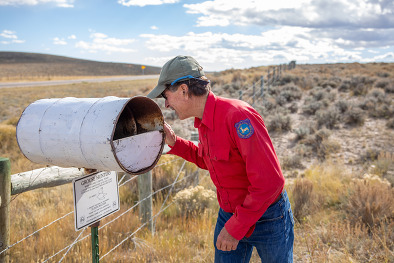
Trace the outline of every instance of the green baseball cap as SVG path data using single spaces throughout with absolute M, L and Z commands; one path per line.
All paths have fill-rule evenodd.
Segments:
M 158 84 L 147 96 L 149 98 L 156 98 L 160 97 L 162 92 L 166 89 L 166 84 L 174 84 L 178 81 L 193 78 L 198 78 L 205 75 L 203 69 L 195 59 L 189 56 L 177 56 L 165 63 L 161 70 L 159 79 Z

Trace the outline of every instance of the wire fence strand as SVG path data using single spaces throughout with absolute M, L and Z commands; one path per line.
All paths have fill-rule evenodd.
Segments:
M 129 239 L 139 231 L 146 225 L 151 221 L 154 219 L 170 206 L 174 203 L 172 202 L 163 209 L 162 209 L 154 216 L 150 218 L 151 219 L 140 226 L 140 227 L 131 234 L 124 239 L 115 246 L 100 258 L 100 260 L 109 254 L 122 244 Z
M 62 261 L 66 256 L 71 249 L 77 242 L 80 237 L 87 228 L 88 227 L 85 227 L 74 241 L 69 247 L 68 249 L 63 256 L 59 261 L 59 263 L 62 262 Z
M 14 246 L 18 244 L 27 239 L 36 234 L 47 227 L 60 220 L 68 216 L 69 215 L 74 213 L 74 211 L 72 211 L 59 218 L 46 225 L 32 233 L 22 239 L 11 245 L 7 247 L 7 248 L 0 252 L 0 255 Z
M 128 239 L 134 235 L 147 224 L 158 217 L 166 209 L 174 203 L 172 202 L 166 206 L 165 205 L 169 197 L 173 191 L 175 185 L 193 175 L 193 174 L 190 175 L 178 180 L 182 171 L 185 166 L 186 162 L 184 160 L 173 183 L 157 190 L 138 202 L 116 217 L 99 228 L 99 230 L 114 222 L 127 213 L 131 211 L 145 200 L 166 189 L 170 188 L 162 204 L 158 213 L 150 218 L 149 221 L 143 224 L 100 258 L 103 258 L 113 251 Z M 251 101 L 255 103 L 261 101 L 263 92 L 258 97 L 256 90 L 260 84 L 261 90 L 263 87 L 263 80 L 269 86 L 274 84 L 279 79 L 279 75 L 270 79 L 268 74 L 268 78 L 261 78 L 251 85 L 249 83 L 247 88 L 243 90 L 241 94 L 247 98 L 243 100 L 252 105 Z M 0 252 L 0 255 L 20 243 L 24 241 L 46 228 L 64 218 L 74 213 L 74 211 L 72 211 L 58 218 L 9 246 Z M 62 257 L 59 262 L 62 262 L 74 245 L 84 240 L 92 234 L 89 234 L 80 239 L 81 235 L 83 234 L 87 227 L 85 227 L 73 242 L 69 245 L 60 250 L 43 262 L 46 262 L 68 249 Z M 122 176 L 117 185 L 120 187 L 137 178 L 140 175 L 136 175 L 126 180 L 127 173 Z M 47 168 L 48 167 L 42 169 L 38 175 L 32 178 L 33 172 L 30 178 L 29 185 L 32 185 Z M 183 158 L 176 158 L 176 159 L 159 164 L 154 167 L 154 169 L 180 160 Z M 11 200 L 12 201 L 19 196 L 18 194 Z

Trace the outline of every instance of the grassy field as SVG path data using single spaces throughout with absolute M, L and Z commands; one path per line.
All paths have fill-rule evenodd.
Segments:
M 92 61 L 60 56 L 44 54 L 19 52 L 0 52 L 0 82 L 31 81 L 65 79 L 70 77 L 93 76 L 103 76 L 156 74 L 160 74 L 160 68 L 147 65 L 143 65 L 146 67 L 142 70 L 141 65 L 136 64 L 116 63 Z
M 300 65 L 293 70 L 284 72 L 274 85 L 266 85 L 267 90 L 264 99 L 257 102 L 254 106 L 262 115 L 268 128 L 287 180 L 286 184 L 296 221 L 295 230 L 294 262 L 394 262 L 394 211 L 393 122 L 394 64 L 368 64 Z M 213 233 L 217 210 L 217 203 L 207 199 L 215 189 L 206 173 L 200 172 L 200 195 L 192 194 L 194 181 L 186 180 L 176 187 L 170 201 L 176 201 L 157 218 L 155 235 L 143 229 L 126 241 L 104 258 L 101 262 L 212 262 L 214 250 L 212 244 Z M 22 111 L 29 104 L 40 98 L 124 96 L 146 95 L 155 86 L 155 80 L 66 85 L 62 86 L 0 89 L 0 156 L 11 158 L 12 174 L 43 166 L 27 161 L 19 151 L 15 137 L 15 126 Z M 53 188 L 36 190 L 15 196 L 10 204 L 11 214 L 11 244 L 73 210 L 72 191 L 71 184 Z M 73 215 L 71 214 L 10 249 L 11 262 L 42 262 L 74 241 L 80 233 L 74 231 Z M 215 93 L 224 96 L 237 98 L 240 90 L 267 74 L 267 66 L 245 70 L 231 70 L 210 75 Z M 132 211 L 100 230 L 100 254 L 103 255 L 140 227 L 137 209 Z M 172 183 L 182 162 L 174 157 L 164 155 L 153 172 L 154 190 Z M 102 226 L 135 204 L 138 199 L 136 180 L 120 188 L 121 211 L 103 220 Z M 72 248 L 62 262 L 89 262 L 91 254 L 89 237 Z M 159 99 L 166 121 L 171 124 L 176 132 L 186 137 L 190 136 L 190 121 L 181 122 L 169 111 L 163 108 L 163 101 Z M 158 212 L 166 195 L 165 191 L 154 197 L 154 211 Z M 183 178 L 195 172 L 196 166 L 189 164 L 179 178 Z M 57 262 L 62 258 L 64 251 L 48 262 Z M 259 262 L 255 252 L 251 262 Z M 195 203 L 206 204 L 199 208 Z M 89 228 L 81 236 L 88 235 Z

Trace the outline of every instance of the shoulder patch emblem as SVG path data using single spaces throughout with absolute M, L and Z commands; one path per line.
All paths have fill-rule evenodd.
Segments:
M 238 136 L 243 139 L 246 139 L 252 136 L 254 132 L 254 129 L 249 119 L 245 119 L 235 124 L 235 127 L 237 131 Z

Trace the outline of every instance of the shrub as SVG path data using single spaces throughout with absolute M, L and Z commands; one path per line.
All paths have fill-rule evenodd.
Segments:
M 384 88 L 384 90 L 387 94 L 391 94 L 394 93 L 394 85 L 392 81 L 391 83 Z
M 364 110 L 368 111 L 369 116 L 377 118 L 390 118 L 394 112 L 394 110 L 391 105 L 391 98 L 387 98 L 387 96 L 384 92 L 379 89 L 373 89 L 360 104 L 359 107 Z
M 344 117 L 344 121 L 347 125 L 354 126 L 361 126 L 364 124 L 365 118 L 365 114 L 359 107 L 355 107 L 353 106 L 346 112 Z
M 314 87 L 316 88 L 312 89 L 310 93 L 315 100 L 319 101 L 325 99 L 327 95 L 327 91 L 326 91 L 320 87 Z
M 375 81 L 375 79 L 367 76 L 355 76 L 351 78 L 350 83 L 352 89 L 358 88 L 356 87 L 358 86 L 363 88 L 366 87 L 370 87 Z M 360 86 L 363 85 L 364 87 Z
M 387 127 L 391 129 L 394 129 L 394 118 L 392 118 L 388 120 L 386 124 L 386 128 Z
M 380 152 L 378 149 L 374 148 L 369 148 L 361 155 L 360 160 L 363 163 L 377 160 L 378 156 L 379 156 Z
M 313 183 L 309 180 L 305 178 L 301 178 L 296 180 L 293 187 L 292 192 L 292 197 L 293 201 L 292 208 L 295 218 L 300 222 L 304 221 L 304 218 L 309 215 L 314 208 L 313 203 Z
M 318 126 L 319 128 L 323 126 L 323 124 L 326 128 L 331 129 L 335 128 L 339 120 L 339 110 L 333 107 L 323 111 L 318 111 L 316 115 L 317 115 L 317 120 Z
M 361 96 L 366 94 L 368 90 L 366 86 L 366 85 L 362 84 L 364 83 L 360 83 L 354 88 L 353 89 L 353 95 L 356 96 Z
M 304 167 L 302 163 L 302 156 L 297 154 L 290 156 L 285 155 L 287 156 L 283 157 L 280 163 L 281 164 L 281 168 L 285 170 L 289 170 L 294 168 L 298 168 L 300 169 L 304 168 Z
M 337 87 L 337 83 L 333 81 L 328 80 L 324 82 L 320 85 L 324 88 L 335 88 Z
M 317 156 L 321 159 L 323 160 L 328 158 L 331 154 L 339 152 L 341 148 L 341 145 L 336 141 L 329 139 L 324 139 L 317 150 Z
M 394 217 L 394 189 L 386 184 L 375 180 L 356 180 L 350 187 L 347 201 L 344 205 L 344 209 L 351 220 L 354 222 L 360 221 L 369 227 L 372 228 L 383 221 Z
M 280 94 L 281 95 L 276 96 L 275 100 L 278 105 L 283 106 L 287 103 L 287 101 L 286 97 Z
M 335 105 L 341 114 L 345 113 L 348 110 L 349 106 L 347 101 L 343 100 L 339 100 Z
M 368 111 L 375 108 L 375 107 L 378 102 L 377 98 L 371 96 L 367 96 L 359 105 L 360 108 L 364 110 Z
M 277 104 L 276 100 L 272 97 L 270 96 L 265 99 L 263 103 L 265 108 L 268 112 L 273 110 L 276 109 L 277 105 Z
M 388 72 L 379 72 L 378 71 L 377 76 L 384 78 L 386 78 L 390 76 L 390 73 Z
M 298 107 L 297 103 L 291 103 L 288 107 L 289 111 L 292 113 L 297 113 L 298 111 Z
M 334 163 L 326 162 L 319 165 L 315 165 L 305 171 L 305 177 L 313 183 L 315 196 L 315 200 L 316 205 L 319 205 L 319 208 L 329 207 L 333 207 L 340 208 L 339 206 L 343 201 L 343 196 L 347 186 L 351 177 L 342 166 Z
M 234 71 L 231 82 L 236 83 L 242 82 L 246 81 L 246 77 L 245 75 L 240 72 L 242 71 L 236 71 L 235 73 Z
M 345 81 L 344 79 L 340 85 L 339 84 L 338 90 L 341 92 L 348 92 L 350 88 L 350 80 L 345 79 Z
M 325 129 L 321 129 L 314 134 L 308 136 L 304 139 L 299 142 L 301 143 L 311 147 L 312 152 L 320 159 L 323 160 L 327 158 L 331 153 L 335 153 L 336 152 L 340 149 L 340 145 L 337 142 L 329 140 L 328 138 L 330 134 L 329 130 Z
M 373 162 L 371 166 L 370 172 L 373 174 L 380 176 L 385 176 L 389 170 L 392 165 L 394 164 L 394 154 L 387 152 L 380 152 L 376 159 Z M 394 167 L 391 167 L 392 168 L 394 168 Z
M 305 100 L 305 103 L 302 108 L 303 113 L 309 115 L 313 115 L 320 109 L 324 107 L 324 106 L 323 102 L 319 101 L 312 100 L 314 99 L 310 97 Z
M 368 93 L 369 98 L 370 97 L 376 98 L 378 102 L 382 102 L 385 101 L 386 97 L 385 93 L 380 89 L 375 89 L 377 88 L 373 89 Z
M 389 118 L 394 115 L 394 111 L 393 107 L 387 104 L 376 104 L 373 108 L 369 110 L 369 114 L 371 117 L 380 118 Z
M 271 132 L 276 131 L 280 132 L 289 131 L 291 130 L 291 118 L 287 115 L 283 115 L 279 113 L 277 113 L 268 120 L 267 129 Z
M 312 134 L 316 132 L 316 126 L 314 122 L 311 121 L 307 122 L 302 122 L 299 128 L 293 130 L 293 131 L 296 135 L 295 141 L 297 141 L 305 139 L 307 136 Z
M 179 192 L 175 195 L 174 200 L 177 204 L 177 209 L 180 214 L 185 214 L 187 218 L 192 215 L 197 215 L 203 213 L 207 209 L 215 207 L 217 203 L 216 199 L 216 195 L 214 191 L 206 189 L 202 186 L 198 186 L 196 187 L 190 187 Z
M 298 84 L 297 83 L 299 82 L 299 78 L 298 76 L 290 75 L 284 75 L 280 80 L 280 85 L 284 85 L 290 83 Z
M 299 100 L 302 96 L 302 92 L 301 92 L 300 88 L 294 85 L 289 84 L 282 87 L 279 95 L 285 98 L 286 102 L 291 102 L 295 100 Z
M 375 83 L 375 87 L 377 88 L 386 89 L 386 87 L 390 86 L 392 84 L 388 81 L 390 80 L 383 79 L 385 80 L 380 80 Z

